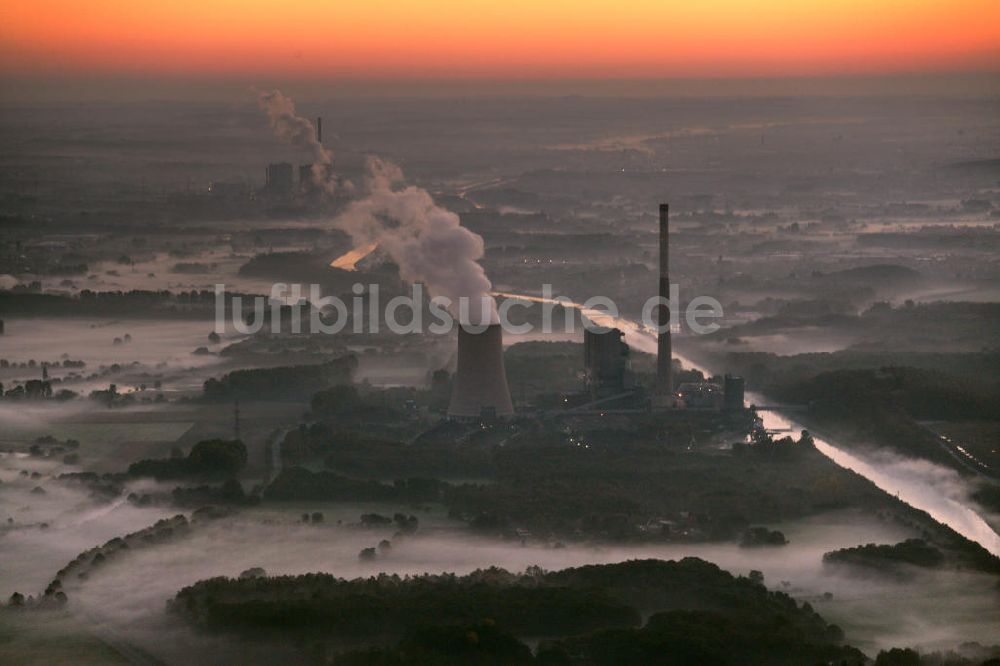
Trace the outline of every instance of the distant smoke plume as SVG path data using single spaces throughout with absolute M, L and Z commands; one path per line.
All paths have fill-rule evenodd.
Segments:
M 492 285 L 478 261 L 484 256 L 484 241 L 480 236 L 460 226 L 458 215 L 435 204 L 430 194 L 422 188 L 403 184 L 403 173 L 397 165 L 371 156 L 367 161 L 366 197 L 353 201 L 337 219 L 336 224 L 351 234 L 355 248 L 374 243 L 399 265 L 401 277 L 406 281 L 423 283 L 432 296 L 443 296 L 452 299 L 452 313 L 464 323 L 497 323 L 495 299 L 490 295 Z M 459 298 L 468 298 L 469 306 L 466 313 L 458 308 Z
M 430 194 L 425 189 L 405 185 L 402 170 L 393 163 L 372 156 L 367 160 L 364 190 L 334 222 L 350 234 L 356 249 L 375 245 L 399 265 L 401 278 L 410 282 L 424 284 L 431 295 L 447 297 L 453 302 L 452 313 L 464 323 L 494 323 L 498 322 L 495 300 L 490 294 L 492 286 L 479 262 L 484 254 L 484 241 L 480 236 L 462 227 L 457 215 L 435 204 Z M 314 159 L 313 176 L 326 192 L 337 190 L 342 194 L 355 194 L 355 188 L 348 182 L 338 188 L 339 181 L 331 169 L 332 155 L 317 139 L 315 128 L 309 120 L 296 114 L 293 101 L 278 90 L 259 93 L 258 101 L 276 135 L 297 146 L 310 150 Z M 463 297 L 469 300 L 467 312 L 461 311 L 458 304 Z
M 276 136 L 285 140 L 298 147 L 308 150 L 312 155 L 312 174 L 314 184 L 330 194 L 337 189 L 337 182 L 331 170 L 333 153 L 325 148 L 318 139 L 316 129 L 310 120 L 296 114 L 294 102 L 278 90 L 258 92 L 258 105 L 267 114 L 270 125 Z

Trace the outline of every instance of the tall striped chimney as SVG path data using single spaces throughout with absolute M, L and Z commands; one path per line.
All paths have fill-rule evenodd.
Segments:
M 658 335 L 657 358 L 657 392 L 664 395 L 672 394 L 673 390 L 672 365 L 672 345 L 670 327 L 670 314 L 668 306 L 662 303 L 658 309 L 657 325 L 662 329 Z M 659 206 L 659 294 L 662 299 L 669 299 L 670 295 L 669 270 L 669 205 L 662 202 Z

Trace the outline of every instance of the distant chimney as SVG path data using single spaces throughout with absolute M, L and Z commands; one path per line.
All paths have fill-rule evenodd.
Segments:
M 504 367 L 502 341 L 502 330 L 500 324 L 492 324 L 479 333 L 469 331 L 460 325 L 458 331 L 458 357 L 448 414 L 449 418 L 460 420 L 474 420 L 482 418 L 513 416 L 513 407 Z
M 317 128 L 316 126 L 317 134 L 317 140 L 321 145 L 323 140 L 322 137 L 322 117 L 317 117 Z
M 657 325 L 662 329 L 658 336 L 657 361 L 657 391 L 661 394 L 671 394 L 673 390 L 672 365 L 672 347 L 669 308 L 662 303 L 658 309 Z M 669 270 L 669 205 L 661 203 L 659 207 L 659 294 L 662 299 L 669 299 L 670 293 Z

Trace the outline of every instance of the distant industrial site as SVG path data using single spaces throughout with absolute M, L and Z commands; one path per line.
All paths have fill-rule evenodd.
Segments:
M 995 622 L 1000 561 L 1000 348 L 1000 116 L 995 95 L 928 94 L 586 95 L 351 96 L 233 85 L 210 96 L 3 103 L 0 112 L 0 663 L 618 664 L 989 664 L 1000 658 Z

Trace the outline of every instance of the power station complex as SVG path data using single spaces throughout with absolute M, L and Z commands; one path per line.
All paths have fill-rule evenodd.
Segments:
M 598 331 L 584 328 L 584 367 L 585 389 L 567 410 L 578 414 L 593 410 L 604 413 L 610 410 L 631 411 L 690 409 L 741 410 L 744 406 L 744 383 L 742 378 L 726 376 L 723 386 L 708 382 L 685 383 L 674 389 L 672 346 L 669 306 L 660 304 L 657 310 L 657 352 L 655 385 L 649 394 L 637 385 L 630 366 L 630 350 L 624 339 L 624 333 L 617 328 Z M 514 411 L 504 366 L 502 331 L 500 324 L 492 324 L 480 332 L 459 326 L 457 364 L 448 411 L 449 419 L 461 421 L 476 421 L 510 417 Z M 669 204 L 659 204 L 659 263 L 658 292 L 664 304 L 669 298 Z
M 288 200 L 296 195 L 305 196 L 315 195 L 319 188 L 316 183 L 318 176 L 321 181 L 330 177 L 328 165 L 300 164 L 298 168 L 298 188 L 296 188 L 295 167 L 290 163 L 286 162 L 268 163 L 265 173 L 265 186 L 261 194 L 275 200 Z M 323 141 L 323 130 L 322 117 L 317 117 L 315 127 L 317 141 L 322 145 Z

